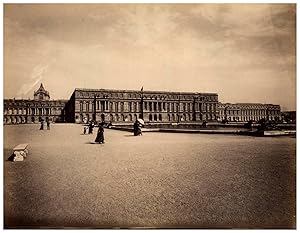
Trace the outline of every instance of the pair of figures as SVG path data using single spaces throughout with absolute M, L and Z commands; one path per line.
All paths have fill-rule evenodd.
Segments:
M 41 123 L 40 130 L 44 130 L 44 120 L 41 120 Z M 47 130 L 50 130 L 50 121 L 48 120 L 46 121 L 47 125 Z

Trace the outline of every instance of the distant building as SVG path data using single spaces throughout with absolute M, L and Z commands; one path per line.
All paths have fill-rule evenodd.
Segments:
M 34 92 L 34 100 L 22 99 L 4 99 L 4 124 L 12 124 L 31 123 L 35 123 L 39 122 L 43 119 L 44 120 L 49 120 L 53 122 L 60 122 L 64 121 L 64 113 L 63 109 L 67 100 L 50 100 L 49 92 L 45 90 L 42 84 L 41 84 L 40 88 Z
M 202 93 L 180 92 L 145 91 L 119 90 L 93 89 L 75 89 L 70 99 L 66 105 L 65 112 L 67 122 L 81 123 L 85 123 L 91 120 L 113 122 L 132 122 L 139 118 L 143 118 L 147 123 L 162 122 L 167 122 L 172 123 L 196 121 L 217 121 L 218 115 L 218 95 L 214 93 Z
M 281 116 L 280 105 L 267 104 L 253 103 L 238 103 L 234 104 L 228 103 L 220 103 L 219 106 L 220 121 L 237 122 L 247 122 L 251 120 L 254 121 L 258 121 L 262 119 L 268 120 L 279 121 L 281 120 Z

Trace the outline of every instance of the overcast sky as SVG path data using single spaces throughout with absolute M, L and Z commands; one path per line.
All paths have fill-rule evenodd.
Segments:
M 139 90 L 143 85 L 145 90 L 186 91 L 219 93 L 219 101 L 235 103 L 242 102 L 280 104 L 283 110 L 295 110 L 296 94 L 295 54 L 296 40 L 295 18 L 296 14 L 295 4 L 122 4 L 67 4 L 61 5 L 33 4 L 5 4 L 4 11 L 4 98 L 33 98 L 33 93 L 39 86 L 41 82 L 50 93 L 52 99 L 68 99 L 75 88 L 99 88 Z

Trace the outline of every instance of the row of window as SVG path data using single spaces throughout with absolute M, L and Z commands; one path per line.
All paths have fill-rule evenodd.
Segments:
M 244 116 L 240 117 L 233 116 L 229 117 L 226 119 L 229 121 L 239 121 L 246 122 L 251 120 L 254 121 L 258 121 L 264 118 L 265 117 L 259 116 Z M 266 119 L 269 120 L 275 120 L 279 118 L 274 116 L 270 116 Z M 225 118 L 221 118 L 224 120 L 225 120 Z
M 229 110 L 223 111 L 225 110 L 220 110 L 220 115 L 226 115 L 224 114 L 233 115 L 264 115 L 268 114 L 273 115 L 280 115 L 280 111 L 274 111 L 270 110 L 272 111 L 264 110 Z
M 154 102 L 144 102 L 143 110 L 148 111 L 152 111 L 156 112 L 157 111 L 178 112 L 180 107 L 180 111 L 189 112 L 193 111 L 193 103 L 176 103 Z M 118 102 L 100 101 L 96 101 L 96 110 L 105 111 L 112 111 L 119 112 L 119 110 L 122 112 L 126 111 L 131 112 L 138 112 L 140 107 L 141 102 Z M 215 112 L 217 109 L 217 105 L 215 104 L 195 103 L 195 110 L 197 111 L 202 110 L 200 111 Z M 93 111 L 93 106 L 92 102 L 83 103 L 85 102 L 79 102 L 79 110 L 82 112 L 89 112 Z
M 36 118 L 38 117 L 32 117 L 27 119 L 27 118 L 23 116 L 18 116 L 20 117 L 16 116 L 17 117 L 12 116 L 10 117 L 4 117 L 4 119 L 3 119 L 5 124 L 12 124 L 21 123 L 19 124 L 26 123 L 33 123 L 40 122 L 42 118 L 43 117 Z M 55 121 L 61 119 L 58 117 L 47 117 L 45 118 L 46 120 L 49 119 L 51 121 Z
M 19 109 L 4 109 L 4 115 L 26 115 L 27 113 L 33 115 L 50 115 L 52 113 L 59 114 L 62 109 L 63 108 L 32 108 L 28 109 L 26 108 L 23 108 Z M 58 111 L 59 113 L 56 112 Z
M 77 97 L 81 97 L 94 98 L 95 94 L 97 98 L 126 98 L 141 99 L 142 95 L 141 93 L 112 93 L 98 94 L 91 92 L 78 92 Z M 194 100 L 194 95 L 174 95 L 170 94 L 166 95 L 156 95 L 144 93 L 143 96 L 144 99 L 163 100 L 167 99 L 184 100 Z M 199 96 L 201 97 L 196 97 L 195 99 L 202 101 L 218 101 L 218 100 L 217 96 Z
M 49 102 L 48 104 L 41 104 L 41 102 L 36 102 L 36 104 L 32 103 L 28 104 L 24 103 L 7 102 L 4 103 L 5 107 L 10 107 L 12 108 L 17 107 L 15 108 L 22 107 L 26 107 L 24 108 L 29 107 L 64 107 L 64 104 L 60 102 L 58 103 L 53 103 Z

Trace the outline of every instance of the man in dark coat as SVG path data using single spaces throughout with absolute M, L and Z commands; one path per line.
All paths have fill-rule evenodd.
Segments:
M 88 127 L 88 129 L 89 127 L 88 134 L 93 134 L 93 132 L 94 124 L 91 122 L 90 122 Z
M 45 121 L 47 122 L 47 130 L 50 130 L 50 121 L 49 120 Z
M 39 121 L 41 122 L 40 130 L 44 130 L 44 120 Z

